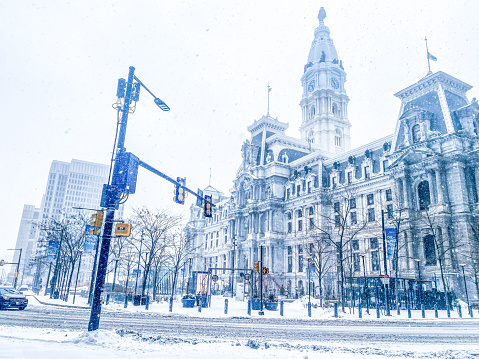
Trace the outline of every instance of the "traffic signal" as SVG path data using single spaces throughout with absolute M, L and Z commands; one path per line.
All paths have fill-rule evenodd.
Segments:
M 175 188 L 174 193 L 175 197 L 173 198 L 174 202 L 178 203 L 179 204 L 184 204 L 185 196 L 185 190 L 182 186 L 185 186 L 186 184 L 186 178 L 183 178 L 177 177 L 177 182 L 181 185 L 180 187 L 179 185 L 175 185 Z
M 255 262 L 254 265 L 254 271 L 257 273 L 259 273 L 259 262 Z
M 263 267 L 262 270 L 263 274 L 268 274 L 269 272 L 269 268 L 265 267 Z
M 115 226 L 115 235 L 119 237 L 129 237 L 131 233 L 131 224 L 125 223 L 117 223 Z
M 5 262 L 4 260 L 0 260 L 0 266 L 4 266 Z
M 98 235 L 100 229 L 101 229 L 103 221 L 104 214 L 103 211 L 97 211 L 96 213 L 92 214 L 92 221 L 90 224 L 91 227 L 95 227 L 91 229 L 90 228 L 89 234 L 92 235 Z
M 212 196 L 208 195 L 205 195 L 204 198 L 203 209 L 203 213 L 204 217 L 212 217 Z

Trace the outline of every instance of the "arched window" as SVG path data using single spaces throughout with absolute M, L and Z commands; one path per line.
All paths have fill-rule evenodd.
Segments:
M 338 129 L 336 129 L 335 132 L 335 144 L 337 147 L 341 147 L 342 143 L 342 138 L 341 131 Z
M 420 125 L 418 124 L 417 124 L 412 127 L 412 137 L 413 143 L 416 143 L 420 141 L 421 139 L 420 129 Z
M 435 249 L 434 236 L 430 234 L 426 235 L 423 239 L 424 249 L 424 256 L 426 261 L 425 264 L 427 266 L 432 266 L 436 265 L 436 253 Z
M 308 134 L 308 139 L 307 139 L 309 143 L 312 143 L 310 144 L 314 143 L 314 135 L 313 131 L 310 131 Z
M 419 183 L 418 187 L 418 191 L 419 209 L 422 210 L 427 210 L 427 209 L 431 202 L 430 195 L 429 182 L 427 181 L 423 181 Z

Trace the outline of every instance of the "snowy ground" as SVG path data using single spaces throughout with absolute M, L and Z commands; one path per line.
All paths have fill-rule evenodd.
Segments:
M 375 310 L 368 316 L 363 311 L 363 319 L 358 319 L 357 308 L 354 313 L 339 313 L 342 318 L 334 319 L 332 309 L 313 308 L 311 320 L 307 315 L 307 310 L 301 301 L 285 303 L 283 319 L 279 314 L 279 310 L 274 312 L 266 311 L 263 317 L 259 316 L 257 310 L 252 312 L 252 318 L 271 318 L 267 325 L 273 326 L 277 323 L 295 320 L 311 323 L 321 320 L 341 323 L 345 335 L 363 330 L 361 326 L 347 326 L 347 322 L 358 323 L 362 321 L 368 323 L 363 342 L 342 340 L 338 342 L 296 337 L 292 340 L 266 340 L 262 338 L 227 337 L 209 338 L 193 333 L 187 336 L 159 335 L 153 332 L 128 330 L 120 326 L 115 329 L 103 329 L 100 320 L 100 330 L 93 332 L 84 330 L 41 328 L 13 325 L 0 325 L 0 358 L 30 358 L 39 359 L 66 358 L 71 359 L 140 358 L 144 359 L 157 358 L 234 358 L 299 358 L 303 359 L 320 358 L 473 358 L 479 357 L 479 341 L 462 343 L 444 340 L 444 336 L 449 330 L 464 331 L 460 325 L 447 328 L 441 328 L 446 319 L 434 319 L 434 311 L 426 311 L 426 320 L 421 319 L 421 311 L 413 311 L 413 319 L 407 319 L 407 311 L 402 311 L 399 317 L 394 310 L 391 317 L 382 316 L 378 321 Z M 246 303 L 229 299 L 229 313 L 224 315 L 224 297 L 212 297 L 212 307 L 203 309 L 200 314 L 196 308 L 182 308 L 181 302 L 174 302 L 173 313 L 169 313 L 167 302 L 151 303 L 148 313 L 160 316 L 210 320 L 222 318 L 228 322 L 234 318 L 247 316 Z M 380 343 L 370 343 L 371 334 L 389 331 L 397 334 L 414 331 L 418 334 L 435 333 L 443 339 L 437 343 L 414 341 L 409 343 L 399 340 L 394 340 L 395 335 L 391 335 L 392 340 Z M 29 307 L 23 312 L 0 312 L 0 316 L 29 315 L 27 311 L 45 313 L 45 319 L 63 308 L 41 304 L 29 296 Z M 144 306 L 137 307 L 130 305 L 124 310 L 123 303 L 112 303 L 103 307 L 101 312 L 114 314 L 126 311 L 146 313 Z M 470 331 L 479 332 L 479 320 L 475 318 L 466 320 L 453 319 L 452 322 L 467 323 Z M 51 300 L 47 297 L 39 296 L 40 302 L 65 306 L 62 300 Z M 85 299 L 77 297 L 75 305 L 86 307 Z M 428 324 L 416 327 L 418 319 Z M 440 313 L 440 318 L 446 318 L 445 311 Z M 395 326 L 398 322 L 403 323 L 401 328 Z M 452 311 L 452 317 L 457 318 L 457 313 Z
M 225 298 L 221 296 L 212 296 L 212 300 L 211 307 L 202 309 L 202 313 L 198 312 L 198 308 L 183 308 L 179 296 L 174 301 L 172 313 L 190 316 L 207 318 L 212 317 L 234 317 L 247 315 L 247 301 L 237 301 L 232 298 L 228 298 L 228 313 L 224 314 Z M 307 305 L 309 296 L 305 296 L 291 303 L 284 303 L 284 318 L 319 319 L 334 319 L 333 308 L 323 308 L 319 307 L 319 300 L 311 298 L 312 305 L 316 305 L 316 308 L 312 307 L 311 318 L 308 317 Z M 72 295 L 67 303 L 59 299 L 51 299 L 47 296 L 34 296 L 43 303 L 59 305 L 73 305 L 88 308 L 87 299 L 76 296 L 74 305 Z M 128 307 L 124 309 L 124 302 L 116 303 L 110 302 L 109 305 L 104 305 L 101 310 L 120 311 L 146 311 L 145 306 L 133 306 L 131 302 L 128 303 Z M 408 314 L 407 310 L 401 310 L 399 316 L 394 308 L 390 310 L 391 317 L 385 316 L 384 310 L 380 310 L 380 320 L 393 320 L 404 319 L 408 320 Z M 158 313 L 169 313 L 169 303 L 166 301 L 154 302 L 150 302 L 148 311 Z M 339 318 L 356 319 L 360 320 L 357 307 L 355 308 L 346 308 L 344 314 L 339 308 L 338 312 Z M 369 308 L 369 316 L 366 312 L 366 308 L 362 308 L 363 319 L 373 319 L 377 320 L 376 308 Z M 274 311 L 264 310 L 264 316 L 270 318 L 281 318 L 278 304 L 278 310 Z M 411 310 L 411 319 L 422 319 L 422 312 L 419 310 Z M 29 305 L 41 305 L 38 301 L 31 297 L 34 293 L 28 291 L 29 299 Z M 433 310 L 427 310 L 425 313 L 425 319 L 435 319 L 435 314 Z M 467 311 L 467 305 L 462 302 L 462 318 L 469 318 Z M 447 318 L 447 314 L 446 310 L 438 310 L 438 318 Z M 451 319 L 459 318 L 459 314 L 455 309 L 451 313 Z M 257 310 L 251 312 L 251 317 L 260 317 Z M 479 314 L 477 310 L 474 313 L 475 319 L 479 319 Z

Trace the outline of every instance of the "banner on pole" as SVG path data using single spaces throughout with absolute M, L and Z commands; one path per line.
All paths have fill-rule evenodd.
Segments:
M 392 260 L 394 256 L 395 252 L 396 241 L 397 233 L 397 229 L 395 228 L 387 228 L 386 227 L 385 232 L 387 251 L 387 258 L 388 260 Z
M 59 243 L 59 241 L 50 240 L 48 245 L 47 254 L 47 260 L 52 261 L 53 261 L 56 259 L 58 251 Z
M 306 280 L 310 282 L 315 280 L 315 267 L 309 267 L 311 268 L 306 268 Z
M 96 235 L 85 235 L 84 248 L 84 254 L 91 254 L 95 252 L 96 251 L 97 237 Z

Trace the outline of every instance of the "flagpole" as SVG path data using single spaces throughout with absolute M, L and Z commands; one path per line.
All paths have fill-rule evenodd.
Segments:
M 271 88 L 270 89 L 269 81 L 268 83 L 268 87 L 267 85 L 268 91 L 268 95 L 267 110 L 267 115 L 269 118 L 269 100 Z
M 430 68 L 430 61 L 428 48 L 427 43 L 427 39 L 425 36 L 426 48 L 427 52 L 428 68 L 428 75 L 432 74 L 432 72 Z

